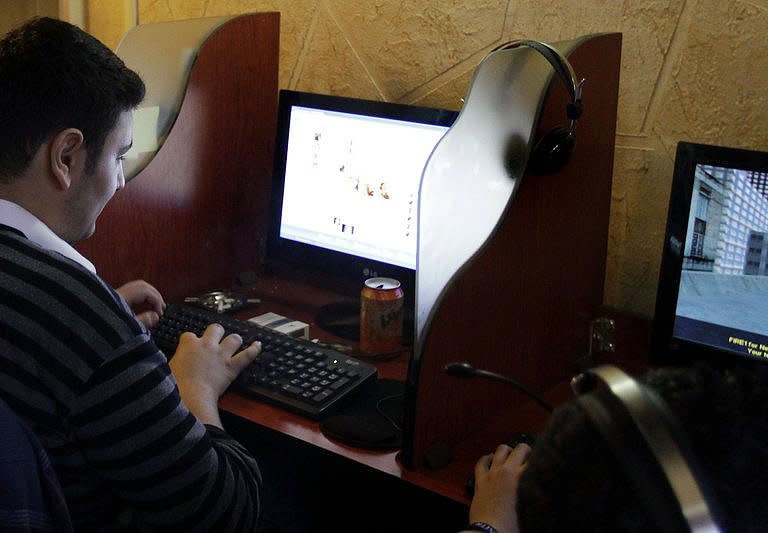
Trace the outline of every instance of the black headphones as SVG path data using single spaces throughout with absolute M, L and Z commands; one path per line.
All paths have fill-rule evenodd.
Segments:
M 528 169 L 535 174 L 553 174 L 560 170 L 568 161 L 575 145 L 575 133 L 577 122 L 583 111 L 581 96 L 582 88 L 585 80 L 578 81 L 572 66 L 556 49 L 547 43 L 531 40 L 518 40 L 505 43 L 495 48 L 491 52 L 521 47 L 528 47 L 537 51 L 545 57 L 565 84 L 570 96 L 570 101 L 566 108 L 566 113 L 569 120 L 569 126 L 557 126 L 548 132 L 535 143 L 528 162 Z
M 586 414 L 590 422 L 604 440 L 632 484 L 640 500 L 648 503 L 647 507 L 659 531 L 672 532 L 688 531 L 697 532 L 713 532 L 720 531 L 712 512 L 713 504 L 704 497 L 705 479 L 689 446 L 684 432 L 660 396 L 616 367 L 608 365 L 597 367 L 573 378 L 571 386 L 577 396 L 576 401 Z

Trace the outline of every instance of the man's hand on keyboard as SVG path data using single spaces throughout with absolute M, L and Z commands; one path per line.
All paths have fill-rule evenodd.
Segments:
M 166 305 L 161 294 L 155 287 L 143 280 L 135 280 L 127 283 L 116 289 L 116 290 L 136 313 L 136 319 L 143 323 L 149 329 L 157 325 L 165 309 Z
M 242 344 L 242 339 L 238 334 L 224 335 L 224 328 L 217 324 L 210 324 L 201 337 L 189 332 L 181 334 L 176 351 L 169 364 L 177 382 L 182 400 L 190 411 L 203 423 L 222 427 L 218 411 L 218 399 L 243 370 L 261 353 L 261 344 L 256 342 L 242 351 L 238 351 Z

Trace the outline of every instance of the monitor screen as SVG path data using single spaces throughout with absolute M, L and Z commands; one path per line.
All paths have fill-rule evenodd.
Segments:
M 677 149 L 653 328 L 653 347 L 655 357 L 665 362 L 686 362 L 708 358 L 714 362 L 737 362 L 742 359 L 768 361 L 768 153 L 756 151 L 680 142 Z
M 418 192 L 423 169 L 432 150 L 456 118 L 457 112 L 422 107 L 283 90 L 280 94 L 273 188 L 272 220 L 268 242 L 268 256 L 360 280 L 376 276 L 393 277 L 412 287 L 416 265 Z

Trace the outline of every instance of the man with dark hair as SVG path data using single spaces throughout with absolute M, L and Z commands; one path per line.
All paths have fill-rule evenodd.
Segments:
M 72 247 L 92 234 L 104 205 L 125 185 L 121 159 L 132 144 L 132 111 L 144 98 L 144 83 L 99 41 L 71 24 L 41 17 L 16 28 L 0 40 L 0 397 L 33 429 L 49 455 L 59 479 L 76 530 L 167 529 L 178 531 L 207 530 L 252 530 L 258 520 L 260 475 L 255 461 L 246 450 L 223 431 L 217 407 L 218 397 L 260 351 L 258 344 L 239 351 L 243 339 L 213 324 L 201 337 L 185 333 L 170 364 L 153 343 L 147 329 L 156 323 L 165 305 L 159 292 L 146 282 L 136 281 L 114 290 L 96 275 L 94 266 Z M 130 306 L 148 305 L 151 310 L 135 317 Z
M 482 458 L 476 467 L 476 490 L 470 511 L 470 521 L 486 523 L 500 533 L 574 531 L 607 532 L 654 532 L 659 529 L 652 521 L 647 502 L 642 501 L 608 446 L 577 402 L 572 401 L 556 409 L 533 448 L 523 444 L 512 449 L 502 444 L 492 456 Z M 765 496 L 768 486 L 764 474 L 768 469 L 768 393 L 765 367 L 747 373 L 740 369 L 724 371 L 697 365 L 691 368 L 663 368 L 649 372 L 642 382 L 660 396 L 681 427 L 703 474 L 706 496 L 713 501 L 715 518 L 723 531 L 764 531 L 768 518 Z

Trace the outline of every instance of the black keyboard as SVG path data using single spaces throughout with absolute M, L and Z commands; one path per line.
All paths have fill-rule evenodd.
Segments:
M 377 370 L 375 366 L 336 351 L 319 346 L 309 341 L 292 337 L 263 327 L 244 320 L 240 320 L 200 308 L 172 303 L 167 308 L 160 322 L 151 332 L 155 344 L 170 358 L 175 351 L 180 334 L 187 331 L 200 335 L 210 323 L 220 323 L 228 333 L 238 333 L 243 339 L 245 346 L 258 339 L 262 344 L 262 352 L 233 384 L 232 388 L 309 418 L 318 419 L 338 406 L 342 401 L 368 382 L 376 378 Z

